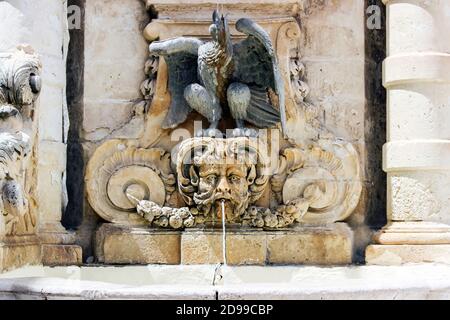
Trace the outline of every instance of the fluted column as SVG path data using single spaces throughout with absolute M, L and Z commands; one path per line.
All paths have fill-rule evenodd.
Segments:
M 375 244 L 368 247 L 366 253 L 366 262 L 374 264 L 393 264 L 413 262 L 443 262 L 450 263 L 450 182 L 450 12 L 450 0 L 383 0 L 387 7 L 387 57 L 384 63 L 383 78 L 387 93 L 387 140 L 383 152 L 383 166 L 388 178 L 387 195 L 387 207 L 388 225 L 374 236 Z

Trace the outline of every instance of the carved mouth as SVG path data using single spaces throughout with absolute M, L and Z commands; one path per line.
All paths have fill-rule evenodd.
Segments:
M 232 203 L 233 201 L 231 196 L 226 194 L 216 194 L 214 198 L 214 203 L 215 201 L 216 205 L 220 205 L 220 204 L 222 201 L 226 203 Z

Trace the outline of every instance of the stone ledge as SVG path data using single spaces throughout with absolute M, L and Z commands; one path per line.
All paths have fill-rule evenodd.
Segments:
M 106 223 L 99 228 L 96 234 L 96 254 L 99 261 L 108 264 L 180 264 L 180 232 L 140 228 L 134 228 Z
M 352 263 L 353 245 L 353 231 L 344 223 L 337 223 L 329 226 L 313 227 L 297 227 L 274 231 L 269 231 L 246 229 L 228 230 L 226 234 L 226 257 L 228 265 L 239 265 L 296 264 L 343 265 Z M 222 247 L 223 235 L 221 230 L 203 229 L 189 229 L 182 232 L 157 229 L 133 228 L 111 224 L 103 224 L 97 232 L 96 244 L 98 261 L 107 264 L 180 264 L 190 265 L 223 263 L 223 251 Z
M 223 255 L 222 250 L 223 236 L 221 231 L 212 231 L 191 230 L 183 232 L 181 240 L 181 264 L 212 264 L 223 263 Z M 231 231 L 226 234 L 226 253 L 227 263 L 231 265 L 264 265 L 266 260 L 266 236 L 263 232 L 251 231 L 247 232 L 237 231 Z
M 172 18 L 190 18 L 194 20 L 199 18 L 199 16 L 211 18 L 211 12 L 219 6 L 219 10 L 228 14 L 232 17 L 237 15 L 241 15 L 244 10 L 247 16 L 264 16 L 269 17 L 294 16 L 307 7 L 305 0 L 285 0 L 281 1 L 273 0 L 188 0 L 167 0 L 161 1 L 147 0 L 143 0 L 148 7 L 153 6 L 158 13 L 158 17 L 163 19 Z
M 222 281 L 211 285 L 216 266 L 162 266 L 154 265 L 134 267 L 58 267 L 54 268 L 44 267 L 26 267 L 0 275 L 0 298 L 17 299 L 140 299 L 237 299 L 241 300 L 252 299 L 394 299 L 450 299 L 450 269 L 449 265 L 427 264 L 392 266 L 388 267 L 382 266 L 310 267 L 233 267 L 221 268 Z M 133 277 L 143 279 L 142 284 L 130 283 L 129 277 L 119 276 L 133 273 Z M 205 273 L 209 274 L 210 280 L 205 282 Z M 80 277 L 73 276 L 79 273 Z
M 441 244 L 427 245 L 409 245 L 406 244 L 402 245 L 369 245 L 366 249 L 366 263 L 372 265 L 384 265 L 388 266 L 393 265 L 399 265 L 409 263 L 441 263 L 450 264 L 450 245 Z
M 82 247 L 75 245 L 63 245 L 47 244 L 43 244 L 42 247 L 42 264 L 46 266 L 59 266 L 78 265 L 82 265 Z
M 298 228 L 294 231 L 268 233 L 267 237 L 268 249 L 268 263 L 273 264 L 298 264 L 337 265 L 352 264 L 353 240 L 353 231 L 344 223 L 337 223 L 329 227 L 315 228 Z

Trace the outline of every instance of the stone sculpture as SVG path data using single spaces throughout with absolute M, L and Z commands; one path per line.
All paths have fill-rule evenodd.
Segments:
M 281 119 L 282 128 L 286 126 L 284 88 L 276 54 L 269 36 L 264 29 L 251 20 L 246 18 L 239 19 L 236 24 L 236 29 L 247 35 L 246 39 L 237 43 L 232 43 L 227 20 L 222 14 L 220 18 L 218 11 L 213 12 L 213 23 L 209 29 L 213 41 L 204 42 L 196 38 L 183 37 L 153 42 L 150 46 L 150 53 L 156 55 L 163 56 L 168 65 L 169 89 L 171 96 L 171 104 L 163 124 L 162 128 L 173 128 L 184 122 L 192 108 L 205 117 L 210 123 L 210 128 L 204 133 L 208 136 L 222 136 L 216 129 L 223 115 L 223 110 L 227 105 L 238 128 L 232 132 L 234 136 L 255 135 L 255 131 L 249 130 L 244 130 L 244 120 L 260 128 L 274 127 Z
M 96 212 L 106 220 L 118 224 L 134 226 L 147 225 L 158 228 L 184 229 L 199 226 L 212 227 L 221 225 L 223 203 L 226 224 L 237 226 L 270 229 L 286 228 L 296 223 L 318 225 L 346 220 L 357 206 L 362 191 L 359 157 L 353 145 L 335 138 L 317 118 L 315 107 L 304 100 L 310 90 L 303 80 L 304 66 L 296 55 L 299 30 L 298 24 L 290 21 L 280 25 L 275 48 L 268 32 L 250 19 L 242 18 L 235 22 L 235 29 L 246 36 L 244 40 L 232 42 L 227 19 L 215 12 L 209 30 L 212 40 L 206 43 L 195 37 L 171 37 L 150 43 L 150 59 L 146 62 L 145 70 L 149 77 L 141 87 L 145 99 L 150 105 L 148 122 L 153 125 L 152 109 L 161 106 L 162 96 L 169 93 L 166 117 L 149 132 L 173 130 L 186 121 L 189 112 L 194 109 L 207 118 L 211 126 L 202 135 L 186 139 L 170 148 L 157 146 L 144 136 L 140 142 L 117 140 L 109 140 L 99 147 L 89 162 L 86 177 L 89 202 Z M 237 127 L 231 136 L 224 139 L 218 129 L 219 120 L 225 119 L 228 107 Z M 260 128 L 267 128 L 281 122 L 282 136 L 277 128 L 271 133 L 275 138 L 268 138 L 267 132 L 256 135 L 254 129 L 244 128 L 244 121 Z M 275 154 L 275 160 L 268 150 L 277 150 L 277 146 L 282 146 Z M 300 138 L 297 132 L 305 132 Z
M 0 59 L 0 207 L 2 223 L 0 227 L 5 235 L 13 235 L 21 233 L 28 233 L 36 226 L 35 218 L 30 212 L 28 195 L 26 189 L 26 172 L 33 144 L 32 129 L 32 123 L 34 116 L 34 103 L 39 94 L 41 86 L 39 74 L 40 64 L 37 58 L 29 47 L 19 47 L 15 52 L 1 54 Z

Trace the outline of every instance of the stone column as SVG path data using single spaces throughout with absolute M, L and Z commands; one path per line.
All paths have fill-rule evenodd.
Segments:
M 368 247 L 366 253 L 366 261 L 371 264 L 394 264 L 414 262 L 450 262 L 450 181 L 450 0 L 383 0 L 387 7 L 387 58 L 384 63 L 384 85 L 387 90 L 387 142 L 383 148 L 384 168 L 388 176 L 387 212 L 389 224 L 374 236 L 375 244 Z
M 51 265 L 58 264 L 71 264 L 81 262 L 81 256 L 80 247 L 73 245 L 76 236 L 68 231 L 61 225 L 61 217 L 67 201 L 65 184 L 66 152 L 66 146 L 68 123 L 66 99 L 66 65 L 67 49 L 69 38 L 67 20 L 67 0 L 44 0 L 40 1 L 28 0 L 7 0 L 16 18 L 17 27 L 13 26 L 11 31 L 14 41 L 20 43 L 29 43 L 34 47 L 42 63 L 42 89 L 40 97 L 40 110 L 38 115 L 37 176 L 37 183 L 35 192 L 38 214 L 38 229 L 42 245 L 43 263 Z

